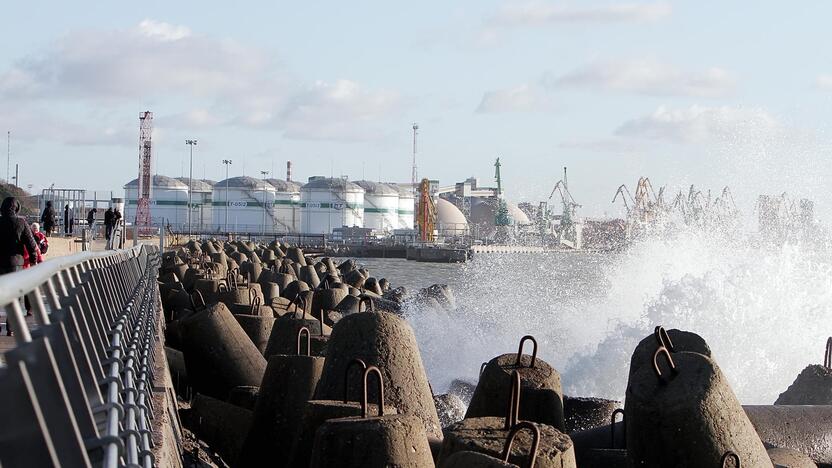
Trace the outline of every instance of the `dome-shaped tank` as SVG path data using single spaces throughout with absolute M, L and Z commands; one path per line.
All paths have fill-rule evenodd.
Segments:
M 164 226 L 169 224 L 176 229 L 181 229 L 187 224 L 187 212 L 188 186 L 176 179 L 161 175 L 153 175 L 151 180 L 150 203 L 151 224 L 158 226 Z M 124 218 L 126 222 L 131 223 L 135 222 L 136 212 L 138 201 L 138 178 L 125 184 L 125 207 Z
M 399 197 L 398 190 L 386 184 L 363 180 L 354 182 L 354 183 L 364 189 L 364 227 L 373 229 L 378 233 L 385 233 L 389 234 L 394 229 L 398 229 L 399 223 L 398 217 Z
M 271 184 L 264 180 L 246 176 L 238 176 L 217 182 L 213 187 L 213 223 L 216 228 L 226 231 L 231 230 L 239 232 L 263 232 L 270 233 L 280 229 L 275 226 L 274 209 L 275 188 Z
M 496 232 L 496 224 L 495 226 L 497 207 L 499 202 L 497 198 L 472 198 L 469 223 L 477 228 L 475 234 L 481 237 L 492 237 Z M 506 202 L 506 206 L 509 220 L 512 225 L 521 225 L 530 223 L 527 215 L 514 204 Z
M 307 184 L 300 188 L 301 208 L 301 232 L 312 234 L 331 234 L 333 229 L 343 227 L 364 227 L 364 189 L 357 185 L 346 180 L 337 178 L 312 177 Z
M 287 181 L 279 179 L 266 179 L 275 188 L 274 209 L 274 214 L 277 232 L 297 233 L 300 229 L 300 184 L 291 181 Z
M 437 215 L 437 229 L 440 236 L 447 237 L 452 237 L 465 235 L 467 231 L 468 225 L 467 221 L 463 213 L 452 203 L 442 198 L 438 198 L 436 203 Z
M 415 197 L 412 189 L 404 186 L 391 184 L 397 189 L 399 195 L 398 204 L 398 229 L 414 229 Z
M 212 194 L 213 188 L 212 181 L 196 178 L 191 180 L 187 177 L 177 177 L 178 180 L 187 186 L 191 183 L 191 205 L 192 227 L 196 229 L 210 229 L 212 225 L 212 212 L 213 208 L 212 201 Z

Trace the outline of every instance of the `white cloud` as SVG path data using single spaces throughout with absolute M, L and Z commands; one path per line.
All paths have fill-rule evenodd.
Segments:
M 694 105 L 683 109 L 672 109 L 662 106 L 649 115 L 630 120 L 621 125 L 615 132 L 616 136 L 634 137 L 680 143 L 704 143 L 722 140 L 730 140 L 755 135 L 785 131 L 785 127 L 770 114 L 761 108 L 750 108 L 723 106 L 719 107 L 710 107 Z
M 819 89 L 824 90 L 832 90 L 832 75 L 828 74 L 821 74 L 816 79 L 816 85 Z
M 503 26 L 543 26 L 564 23 L 607 23 L 630 22 L 649 22 L 656 21 L 670 15 L 672 11 L 670 4 L 665 2 L 645 3 L 624 3 L 601 6 L 588 6 L 576 7 L 544 2 L 534 2 L 522 4 L 512 4 L 503 8 L 490 20 L 491 24 Z
M 552 98 L 547 94 L 546 90 L 535 84 L 525 84 L 511 88 L 485 92 L 476 111 L 482 113 L 523 112 L 545 111 L 550 110 L 554 107 Z
M 166 41 L 172 41 L 181 39 L 191 35 L 190 29 L 184 26 L 178 25 L 172 25 L 168 23 L 156 21 L 151 19 L 144 19 L 138 26 L 139 31 L 146 36 Z
M 712 67 L 702 71 L 687 71 L 672 65 L 653 60 L 632 60 L 626 61 L 599 62 L 580 67 L 560 77 L 546 79 L 549 85 L 557 87 L 580 87 L 595 88 L 617 92 L 630 92 L 647 95 L 660 96 L 720 97 L 731 93 L 736 85 L 736 78 L 732 73 L 720 68 Z
M 572 150 L 576 150 L 605 153 L 634 153 L 642 147 L 634 141 L 621 138 L 603 138 L 601 139 L 588 139 L 582 140 L 576 139 L 563 142 L 558 145 L 559 148 Z

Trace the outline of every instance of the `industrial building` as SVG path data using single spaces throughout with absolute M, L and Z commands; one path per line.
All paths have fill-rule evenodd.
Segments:
M 330 234 L 333 229 L 343 227 L 364 227 L 364 198 L 365 190 L 360 186 L 341 178 L 329 178 L 317 176 L 310 177 L 308 182 L 300 190 L 300 206 L 301 232 L 309 234 Z
M 246 176 L 238 176 L 217 182 L 213 188 L 213 226 L 219 230 L 229 230 L 251 232 L 274 232 L 274 203 L 276 190 L 271 184 L 264 180 Z
M 187 222 L 188 185 L 176 179 L 161 175 L 154 175 L 151 179 L 150 199 L 151 215 L 151 223 L 155 225 L 163 225 L 184 226 Z M 138 178 L 129 182 L 124 186 L 125 192 L 125 218 L 129 221 L 135 220 L 138 202 L 138 189 L 139 183 Z

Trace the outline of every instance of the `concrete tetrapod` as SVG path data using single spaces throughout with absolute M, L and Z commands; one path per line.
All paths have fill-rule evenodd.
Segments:
M 509 400 L 512 381 L 511 376 L 514 371 L 518 371 L 521 378 L 521 398 L 523 402 L 520 419 L 548 424 L 561 431 L 565 430 L 562 394 L 559 373 L 543 360 L 537 358 L 537 342 L 532 336 L 526 336 L 521 339 L 518 354 L 503 354 L 491 360 L 483 370 L 466 413 L 466 418 L 489 416 L 502 416 L 505 412 L 505 402 Z M 533 352 L 531 357 L 521 354 L 525 341 L 531 341 L 533 345 Z
M 535 426 L 537 437 L 530 436 L 525 431 L 519 432 L 515 445 L 507 445 L 514 428 L 520 422 L 518 416 L 522 410 L 521 378 L 518 370 L 514 370 L 510 378 L 510 394 L 503 403 L 504 418 L 491 416 L 467 418 L 448 427 L 445 431 L 445 436 L 438 458 L 440 467 L 445 466 L 445 462 L 454 454 L 461 451 L 473 451 L 500 458 L 504 453 L 505 446 L 510 447 L 508 461 L 523 466 L 523 461 L 529 453 L 536 453 L 536 468 L 576 468 L 574 450 L 570 438 L 550 425 L 523 420 L 522 424 Z M 538 442 L 538 450 L 532 450 L 535 438 Z
M 798 375 L 793 384 L 789 386 L 787 390 L 780 394 L 774 405 L 828 405 L 832 404 L 832 369 L 822 365 L 809 365 Z
M 621 407 L 621 402 L 617 401 L 598 398 L 585 398 L 564 396 L 565 432 L 569 433 L 586 430 L 601 426 L 608 424 L 613 413 L 617 408 Z
M 791 449 L 775 448 L 770 448 L 766 450 L 775 467 L 800 468 L 817 468 L 817 465 L 813 462 L 811 458 L 801 453 Z
M 268 341 L 264 354 L 267 358 L 273 355 L 293 354 L 296 344 L 296 337 L 300 329 L 307 328 L 312 335 L 311 356 L 324 356 L 326 351 L 330 333 L 332 329 L 309 315 L 297 312 L 290 312 L 281 316 L 276 320 Z
M 261 354 L 265 355 L 266 348 L 276 320 L 273 316 L 268 317 L 238 314 L 233 315 L 249 338 L 250 338 Z
M 828 405 L 761 405 L 757 406 L 753 405 L 743 407 L 758 434 L 767 446 L 794 450 L 807 455 L 817 463 L 824 465 L 832 465 L 832 406 Z
M 762 443 L 722 373 L 714 361 L 699 353 L 677 351 L 671 355 L 667 339 L 652 337 L 654 352 L 648 364 L 631 369 L 625 399 L 627 452 L 631 464 L 641 467 L 660 467 L 673 466 L 684 467 L 719 466 L 725 453 L 732 452 L 738 455 L 744 466 L 772 467 Z
M 324 357 L 308 356 L 309 346 L 309 329 L 302 328 L 297 334 L 297 355 L 274 355 L 270 357 L 254 410 L 253 422 L 244 446 L 241 466 L 260 466 L 264 460 L 269 460 L 269 466 L 276 467 L 287 466 L 289 452 L 292 446 L 296 429 L 300 423 L 305 405 L 313 396 L 324 366 Z
M 259 386 L 267 363 L 263 356 L 224 304 L 220 303 L 209 306 L 206 310 L 180 321 L 178 325 L 189 382 L 199 392 L 225 401 L 230 390 L 238 386 Z
M 532 434 L 532 441 L 527 458 L 522 466 L 526 468 L 534 468 L 539 448 L 540 432 L 536 425 L 530 422 L 519 422 L 513 426 L 508 435 L 501 457 L 498 459 L 479 452 L 461 451 L 455 453 L 446 459 L 441 468 L 468 468 L 472 467 L 493 468 L 500 468 L 508 466 L 519 466 L 509 462 L 514 441 L 518 433 L 523 430 L 529 430 Z
M 331 419 L 323 423 L 316 432 L 313 447 L 310 467 L 315 468 L 333 467 L 356 468 L 390 467 L 433 468 L 434 464 L 423 423 L 419 417 L 400 414 L 385 414 L 383 410 L 384 392 L 384 380 L 381 372 L 376 366 L 368 366 L 363 373 L 363 396 L 361 406 L 361 416 Z M 367 380 L 371 373 L 377 378 L 377 389 L 379 412 L 377 416 L 372 416 L 368 413 Z
M 327 420 L 339 418 L 361 416 L 361 395 L 352 395 L 360 402 L 350 401 L 346 385 L 350 378 L 357 380 L 362 379 L 364 370 L 368 367 L 362 360 L 356 359 L 348 367 L 344 377 L 344 400 L 311 400 L 306 403 L 300 424 L 296 426 L 294 434 L 291 438 L 294 442 L 290 453 L 288 466 L 294 468 L 308 468 L 311 458 L 313 445 L 316 431 Z M 384 414 L 397 414 L 397 410 L 389 406 L 384 406 Z M 378 405 L 368 404 L 370 413 L 378 413 Z
M 358 358 L 370 365 L 379 367 L 387 384 L 384 403 L 396 407 L 401 414 L 416 416 L 421 420 L 429 437 L 441 439 L 442 433 L 428 381 L 413 331 L 405 320 L 395 315 L 383 312 L 369 312 L 346 315 L 333 327 L 327 348 L 325 368 L 316 395 L 316 399 L 329 400 L 340 398 L 343 394 L 342 381 L 345 370 L 351 361 Z M 357 382 L 350 382 L 350 393 L 357 393 L 361 387 Z M 371 398 L 377 398 L 371 388 Z
M 183 423 L 201 438 L 211 445 L 231 466 L 235 466 L 242 449 L 245 435 L 249 430 L 252 420 L 252 412 L 229 403 L 203 395 L 197 395 L 193 400 L 191 409 L 183 416 Z

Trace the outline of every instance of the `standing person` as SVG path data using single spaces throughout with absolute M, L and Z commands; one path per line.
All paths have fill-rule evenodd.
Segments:
M 113 227 L 114 229 L 118 226 L 119 222 L 122 218 L 122 215 L 118 207 L 115 207 L 113 213 Z M 123 244 L 124 240 L 124 230 L 122 230 L 122 235 L 120 238 L 120 244 Z M 124 246 L 122 245 L 118 245 L 117 248 L 121 248 Z
M 31 227 L 31 231 L 37 245 L 37 248 L 33 255 L 28 248 L 24 248 L 24 261 L 23 268 L 25 269 L 35 264 L 44 262 L 43 257 L 46 253 L 48 249 L 48 241 L 45 235 L 40 231 L 40 227 L 38 223 L 32 223 Z M 31 305 L 28 296 L 24 296 L 24 305 L 26 312 L 26 316 L 31 316 Z
M 10 273 L 22 270 L 24 266 L 26 252 L 38 252 L 37 243 L 31 229 L 25 219 L 18 216 L 21 204 L 13 197 L 7 197 L 0 204 L 0 274 Z M 12 337 L 12 332 L 9 328 L 7 321 L 7 335 Z M 38 263 L 37 255 L 31 258 L 32 263 Z
M 74 222 L 73 215 L 73 211 L 69 204 L 66 204 L 64 208 L 64 232 L 67 237 L 71 236 Z
M 53 206 L 52 201 L 47 201 L 43 212 L 41 216 L 41 222 L 43 226 L 46 236 L 49 237 L 56 224 L 57 218 L 56 212 Z
M 97 215 L 97 210 L 96 208 L 92 208 L 88 213 L 87 219 L 90 232 L 90 237 L 91 239 L 95 237 L 95 232 L 94 228 L 96 213 Z
M 105 230 L 105 237 L 108 241 L 112 233 L 114 222 L 114 213 L 112 207 L 109 207 L 105 212 L 104 218 Z

